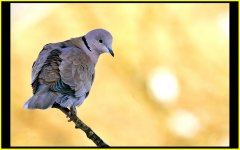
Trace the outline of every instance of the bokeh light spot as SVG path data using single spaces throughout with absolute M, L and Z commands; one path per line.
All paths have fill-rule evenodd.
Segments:
M 190 138 L 196 135 L 198 132 L 200 128 L 200 124 L 197 117 L 190 112 L 183 110 L 177 110 L 179 111 L 175 111 L 170 117 L 168 122 L 169 126 L 174 133 L 179 136 L 186 138 Z
M 219 18 L 219 26 L 221 31 L 227 36 L 229 35 L 229 15 L 227 14 L 223 14 L 225 15 L 221 15 Z
M 164 103 L 168 103 L 173 102 L 175 101 L 179 93 L 179 87 L 177 79 L 175 75 L 168 69 L 157 69 L 150 74 L 149 83 L 149 87 L 151 91 L 151 92 L 158 102 Z

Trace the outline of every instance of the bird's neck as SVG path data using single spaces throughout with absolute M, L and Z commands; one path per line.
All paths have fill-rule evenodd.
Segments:
M 70 40 L 71 44 L 72 44 L 77 47 L 81 50 L 82 50 L 87 54 L 94 64 L 96 64 L 98 60 L 99 56 L 100 55 L 93 50 L 90 51 L 86 45 L 85 44 L 83 40 L 82 41 L 82 37 L 76 37 L 78 38 L 73 38 Z

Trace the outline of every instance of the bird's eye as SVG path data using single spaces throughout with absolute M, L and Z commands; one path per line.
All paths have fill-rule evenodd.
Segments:
M 101 43 L 104 41 L 100 40 L 98 41 Z

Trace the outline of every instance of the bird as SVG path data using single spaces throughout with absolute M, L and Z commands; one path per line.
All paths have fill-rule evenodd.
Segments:
M 65 108 L 70 108 L 72 113 L 76 113 L 76 107 L 81 105 L 88 96 L 92 86 L 94 80 L 95 74 L 95 67 L 100 55 L 104 53 L 110 53 L 114 58 L 114 53 L 112 49 L 112 36 L 110 32 L 104 29 L 95 29 L 90 31 L 83 36 L 72 38 L 63 42 L 53 43 L 46 44 L 40 52 L 37 59 L 34 62 L 32 66 L 32 77 L 31 84 L 33 92 L 33 96 L 28 99 L 24 104 L 24 108 L 29 109 L 46 109 L 54 107 L 52 106 L 57 106 Z

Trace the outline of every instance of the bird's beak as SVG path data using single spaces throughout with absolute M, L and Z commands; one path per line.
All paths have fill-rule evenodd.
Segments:
M 110 54 L 114 57 L 114 54 L 112 49 L 108 48 Z

